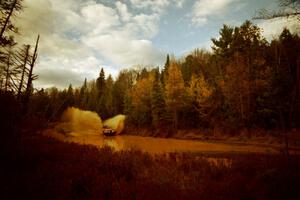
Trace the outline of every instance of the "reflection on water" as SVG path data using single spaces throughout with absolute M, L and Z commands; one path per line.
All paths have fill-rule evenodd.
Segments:
M 170 139 L 158 138 L 146 137 L 122 135 L 111 137 L 105 137 L 96 132 L 82 133 L 72 133 L 67 136 L 57 132 L 53 130 L 47 130 L 45 134 L 66 142 L 72 142 L 81 144 L 85 144 L 94 145 L 99 147 L 108 146 L 118 151 L 123 150 L 139 150 L 153 154 L 157 154 L 175 152 L 185 152 L 218 153 L 222 152 L 227 153 L 232 152 L 247 153 L 278 153 L 278 151 L 272 147 L 263 146 L 245 145 L 234 145 L 218 143 L 207 142 L 186 140 Z

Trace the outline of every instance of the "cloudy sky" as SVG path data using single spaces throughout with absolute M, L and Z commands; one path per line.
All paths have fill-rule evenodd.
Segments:
M 116 1 L 109 0 L 25 0 L 25 8 L 18 18 L 18 24 L 21 33 L 22 43 L 33 44 L 38 33 L 41 36 L 38 62 L 34 72 L 39 75 L 39 79 L 35 82 L 35 87 L 48 87 L 55 86 L 60 88 L 67 87 L 70 83 L 74 86 L 81 85 L 85 77 L 90 80 L 97 77 L 102 66 L 107 74 L 111 74 L 115 77 L 120 69 L 128 68 L 139 64 L 153 66 L 160 66 L 165 62 L 165 58 L 168 53 L 178 57 L 183 56 L 195 48 L 205 48 L 210 51 L 211 37 L 218 37 L 218 32 L 224 23 L 234 26 L 238 26 L 244 21 L 253 17 L 256 11 L 262 8 L 276 9 L 277 0 L 122 0 Z M 285 25 L 297 31 L 294 20 L 278 19 L 269 21 L 254 21 L 264 30 L 263 35 L 269 39 L 276 36 Z

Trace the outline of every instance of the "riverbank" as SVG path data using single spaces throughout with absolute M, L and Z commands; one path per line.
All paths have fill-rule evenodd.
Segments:
M 2 156 L 3 160 L 0 185 L 1 189 L 1 199 L 113 199 L 199 199 L 244 199 L 298 199 L 300 195 L 300 187 L 298 183 L 300 176 L 300 161 L 299 156 L 292 156 L 288 159 L 281 155 L 250 154 L 244 155 L 215 155 L 211 158 L 225 158 L 230 159 L 230 165 L 221 162 L 216 165 L 208 159 L 207 155 L 196 155 L 188 153 L 180 154 L 176 153 L 153 155 L 139 151 L 113 151 L 109 147 L 99 148 L 89 145 L 80 145 L 73 143 L 67 143 L 39 135 L 24 137 L 21 141 L 13 155 Z
M 259 129 L 253 130 L 248 130 L 241 131 L 236 134 L 225 134 L 220 131 L 204 131 L 196 129 L 184 130 L 179 130 L 174 134 L 165 134 L 154 132 L 150 129 L 142 128 L 128 128 L 121 134 L 128 135 L 133 135 L 146 137 L 167 138 L 173 138 L 183 140 L 190 140 L 210 142 L 219 143 L 231 144 L 236 145 L 246 145 L 267 146 L 282 149 L 284 148 L 284 136 L 281 132 L 277 130 L 267 131 Z M 297 129 L 287 132 L 289 144 L 289 148 L 296 150 L 300 149 L 300 130 Z

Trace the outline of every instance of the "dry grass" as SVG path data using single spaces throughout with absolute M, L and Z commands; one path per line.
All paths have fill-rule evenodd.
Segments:
M 1 174 L 1 199 L 200 199 L 247 199 L 300 199 L 300 187 L 299 183 L 300 175 L 300 157 L 292 157 L 288 160 L 283 156 L 251 155 L 214 155 L 214 157 L 230 159 L 230 164 L 221 161 L 216 165 L 206 155 L 178 154 L 158 155 L 154 156 L 136 151 L 115 152 L 108 148 L 99 149 L 89 146 L 85 146 L 60 142 L 53 139 L 38 136 L 22 140 L 17 152 L 9 156 L 2 155 L 3 160 Z

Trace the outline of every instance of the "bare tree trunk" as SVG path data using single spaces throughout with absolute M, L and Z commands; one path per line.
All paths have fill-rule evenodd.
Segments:
M 24 61 L 22 66 L 23 70 L 22 68 L 22 74 L 18 90 L 18 93 L 17 96 L 19 100 L 21 93 L 23 85 L 26 68 L 26 65 L 28 60 L 29 54 L 30 45 L 27 45 L 25 48 L 25 56 Z
M 9 81 L 10 75 L 10 53 L 7 58 L 7 64 L 6 62 L 7 65 L 6 74 L 5 89 L 4 91 L 7 92 L 8 88 Z
M 24 108 L 23 112 L 26 113 L 28 109 L 27 106 L 28 108 L 29 96 L 30 98 L 32 84 L 33 78 L 33 70 L 37 57 L 37 52 L 39 40 L 40 36 L 38 35 L 35 47 L 34 53 L 32 57 L 32 60 L 31 60 L 29 72 L 28 79 L 26 87 L 25 96 L 24 95 L 23 110 Z
M 17 0 L 15 0 L 13 4 L 7 17 L 6 18 L 6 19 L 0 33 L 0 39 L 4 38 L 3 37 L 3 35 L 9 22 L 14 10 L 16 6 Z

